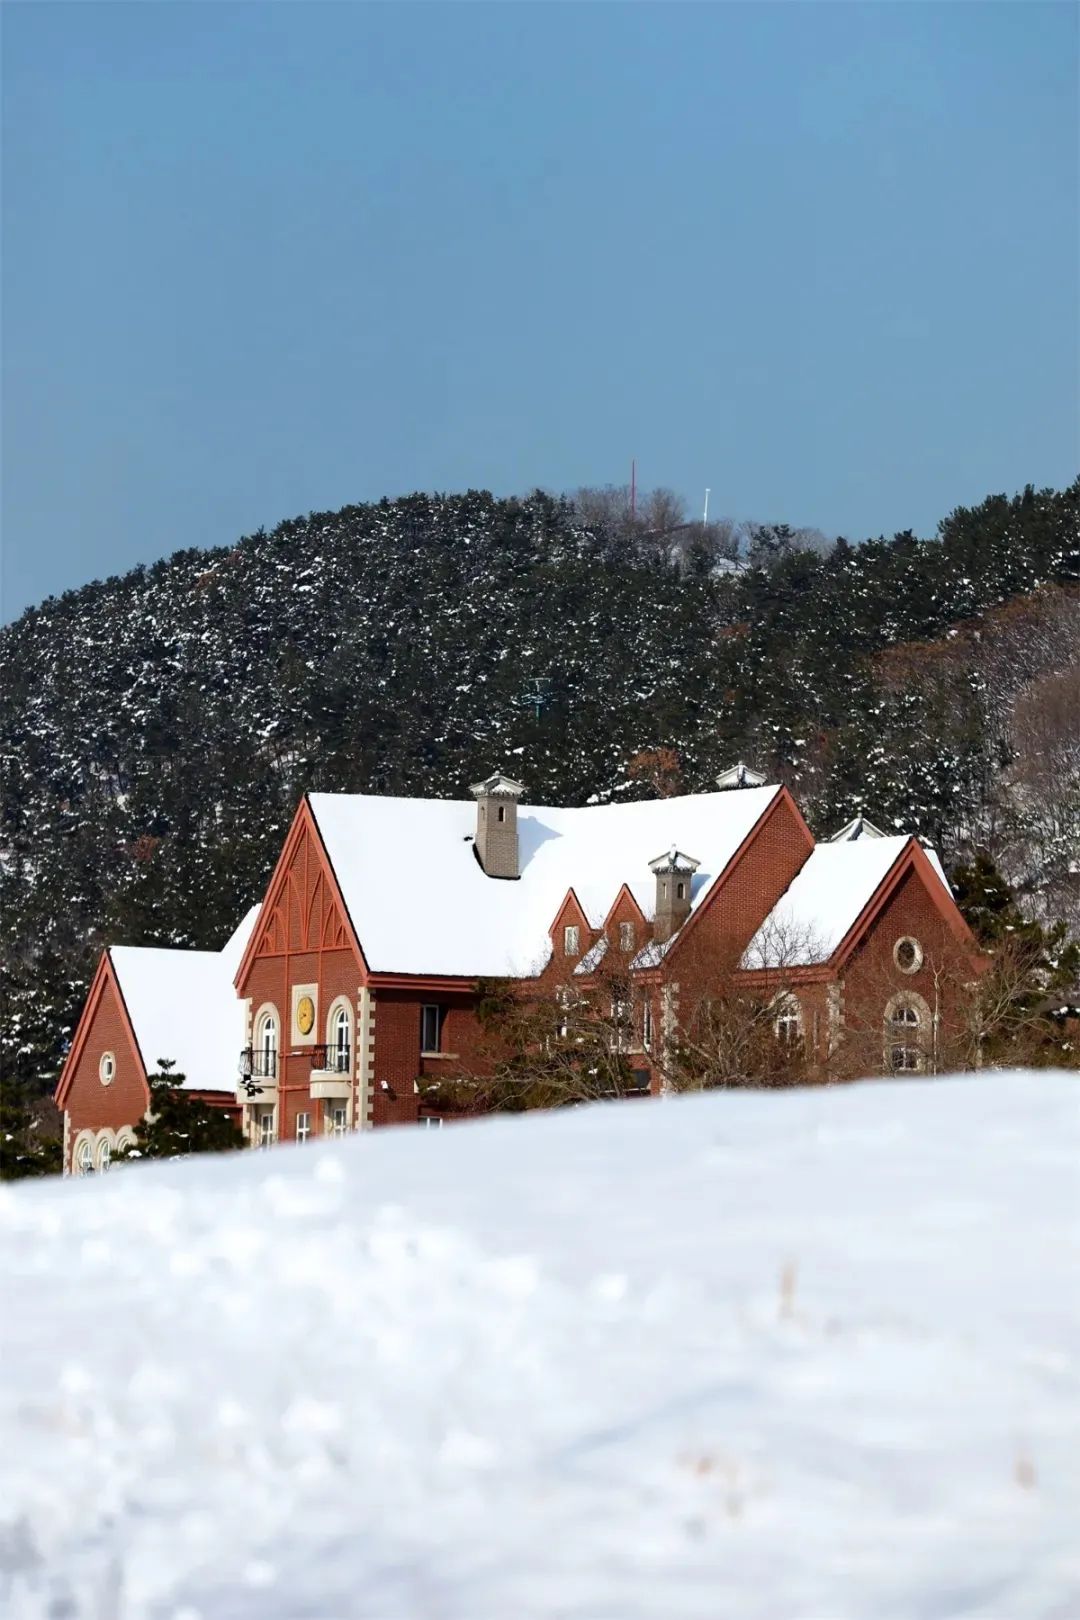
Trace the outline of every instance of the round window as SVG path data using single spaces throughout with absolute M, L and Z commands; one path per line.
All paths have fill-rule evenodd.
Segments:
M 923 960 L 923 952 L 917 940 L 909 936 L 900 938 L 894 947 L 894 960 L 898 968 L 903 972 L 909 974 L 915 973 L 921 967 Z
M 99 1077 L 103 1085 L 107 1086 L 113 1082 L 116 1070 L 115 1056 L 111 1052 L 107 1052 L 102 1055 L 99 1065 Z

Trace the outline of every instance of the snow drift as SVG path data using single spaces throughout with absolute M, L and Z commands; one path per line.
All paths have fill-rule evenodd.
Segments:
M 6 1189 L 0 1204 L 5 1301 L 0 1474 L 0 1609 L 12 1620 L 60 1616 L 102 1620 L 554 1620 L 939 1620 L 968 1615 L 1021 1620 L 1080 1613 L 1076 1525 L 1080 1482 L 1080 1092 L 1066 1076 L 1018 1074 L 977 1079 L 634 1103 L 201 1162 L 131 1167 L 97 1180 Z

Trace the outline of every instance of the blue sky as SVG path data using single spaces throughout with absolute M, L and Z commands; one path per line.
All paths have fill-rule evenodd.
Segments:
M 222 543 L 291 515 L 418 489 L 519 491 L 625 481 L 635 455 L 642 485 L 667 484 L 718 513 L 812 524 L 856 538 L 906 527 L 929 534 L 946 511 L 996 490 L 1071 481 L 1078 464 L 1078 15 L 1071 4 L 379 5 L 220 3 L 208 4 L 7 4 L 3 17 L 3 612 L 184 546 Z

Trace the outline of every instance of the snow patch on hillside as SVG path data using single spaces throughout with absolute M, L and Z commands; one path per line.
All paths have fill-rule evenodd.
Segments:
M 959 1615 L 1014 1620 L 1080 1612 L 1076 1527 L 1080 1482 L 1080 1090 L 1065 1076 L 1021 1075 L 620 1105 L 184 1164 L 134 1166 L 96 1180 L 4 1189 L 0 1212 L 5 1309 L 0 1466 L 0 1608 L 10 1620 L 276 1620 L 542 1620 L 942 1620 Z

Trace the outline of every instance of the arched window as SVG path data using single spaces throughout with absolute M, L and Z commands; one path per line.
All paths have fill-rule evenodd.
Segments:
M 779 1042 L 784 1045 L 793 1045 L 801 1039 L 802 1031 L 801 1007 L 795 995 L 786 994 L 780 997 L 775 1005 L 774 1032 Z
M 327 1044 L 328 1068 L 339 1074 L 347 1074 L 350 1070 L 352 1020 L 348 1003 L 340 1000 L 331 1009 L 328 1024 L 328 1039 Z
M 253 1057 L 253 1076 L 259 1078 L 275 1078 L 277 1073 L 278 1035 L 278 1022 L 276 1013 L 272 1008 L 263 1012 L 258 1019 Z
M 103 1133 L 99 1140 L 96 1155 L 96 1168 L 99 1173 L 107 1173 L 110 1169 L 112 1154 L 112 1145 L 108 1133 Z
M 886 1044 L 889 1069 L 894 1073 L 907 1073 L 920 1072 L 924 1065 L 924 1035 L 922 1011 L 913 998 L 894 998 L 887 1009 L 886 1028 Z
M 101 1057 L 99 1064 L 99 1077 L 102 1085 L 107 1086 L 112 1083 L 116 1072 L 116 1061 L 113 1052 L 104 1052 Z
M 75 1175 L 83 1176 L 93 1173 L 94 1165 L 94 1155 L 93 1142 L 91 1136 L 85 1136 L 77 1145 L 75 1155 Z

